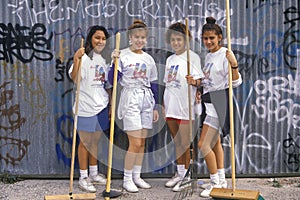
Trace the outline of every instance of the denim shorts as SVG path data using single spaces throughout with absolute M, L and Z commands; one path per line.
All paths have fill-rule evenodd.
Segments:
M 109 124 L 108 109 L 106 106 L 106 108 L 96 115 L 95 116 L 87 117 L 78 116 L 77 129 L 79 131 L 92 132 L 101 131 L 105 131 L 110 128 L 109 127 L 110 123 Z

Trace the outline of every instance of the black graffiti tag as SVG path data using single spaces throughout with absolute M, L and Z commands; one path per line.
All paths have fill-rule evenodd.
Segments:
M 19 60 L 24 63 L 30 63 L 34 58 L 38 60 L 47 61 L 52 59 L 53 55 L 50 50 L 51 48 L 51 40 L 53 36 L 52 32 L 47 39 L 45 36 L 46 32 L 46 28 L 44 24 L 36 23 L 32 28 L 16 24 L 15 27 L 10 23 L 7 25 L 3 23 L 0 23 L 0 60 L 4 60 L 13 64 L 15 58 Z

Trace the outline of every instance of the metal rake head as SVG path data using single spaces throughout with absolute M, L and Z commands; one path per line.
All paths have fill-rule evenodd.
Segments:
M 181 182 L 180 187 L 182 187 L 181 191 L 176 193 L 176 194 L 173 199 L 176 200 L 182 200 L 189 196 L 192 196 L 197 186 L 197 183 L 195 179 L 192 179 L 188 180 L 184 181 L 186 180 L 184 180 Z

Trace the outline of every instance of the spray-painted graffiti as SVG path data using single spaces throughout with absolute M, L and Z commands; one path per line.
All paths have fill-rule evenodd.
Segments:
M 0 23 L 0 37 L 1 35 L 0 42 L 0 60 L 4 60 L 7 62 L 14 63 L 14 57 L 24 63 L 31 62 L 35 57 L 35 59 L 44 61 L 51 60 L 53 56 L 50 50 L 51 46 L 50 43 L 52 37 L 52 33 L 47 39 L 45 36 L 46 31 L 46 27 L 42 24 L 35 24 L 32 28 L 16 24 L 15 27 L 10 23 L 7 25 L 3 23 Z
M 290 7 L 284 11 L 284 15 L 285 19 L 284 24 L 286 24 L 289 26 L 285 33 L 284 34 L 284 41 L 283 46 L 284 54 L 284 60 L 287 66 L 291 68 L 292 69 L 296 69 L 297 57 L 297 51 L 300 47 L 300 31 L 299 27 L 300 19 L 300 12 L 299 8 L 292 6 L 294 7 Z
M 283 142 L 283 149 L 284 151 L 287 155 L 287 159 L 284 160 L 284 162 L 288 167 L 291 171 L 298 171 L 300 166 L 300 138 L 299 134 L 294 137 L 289 134 L 287 140 L 286 138 Z
M 18 129 L 24 124 L 26 120 L 25 118 L 21 116 L 20 109 L 20 105 L 18 104 L 14 104 L 13 101 L 13 90 L 8 89 L 11 84 L 9 83 L 11 82 L 6 82 L 1 85 L 0 86 L 0 115 L 1 117 L 0 130 L 3 129 L 8 132 L 13 132 Z
M 18 164 L 24 157 L 28 151 L 27 148 L 30 144 L 31 143 L 27 140 L 22 140 L 10 137 L 2 136 L 0 136 L 0 146 L 2 150 L 1 149 L 0 156 L 0 161 L 3 160 L 4 160 L 6 164 L 10 164 L 14 166 Z

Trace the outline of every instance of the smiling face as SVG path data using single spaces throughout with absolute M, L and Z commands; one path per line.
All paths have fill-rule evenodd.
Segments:
M 220 49 L 221 47 L 220 43 L 222 39 L 222 35 L 217 35 L 215 31 L 205 31 L 202 36 L 202 39 L 205 46 L 209 51 L 213 53 Z
M 181 53 L 185 52 L 185 40 L 184 35 L 183 35 L 179 33 L 172 33 L 170 36 L 170 44 L 172 48 L 175 52 L 178 55 L 183 54 Z
M 95 52 L 97 53 L 101 53 L 105 47 L 106 43 L 106 37 L 103 31 L 99 30 L 98 30 L 93 34 L 92 39 L 92 46 Z
M 147 31 L 145 29 L 141 28 L 142 29 L 137 29 L 133 30 L 131 34 L 130 33 L 129 38 L 132 44 L 131 43 L 130 49 L 135 52 L 139 52 L 143 50 L 141 49 L 146 45 L 147 41 Z

